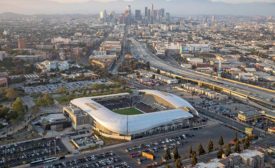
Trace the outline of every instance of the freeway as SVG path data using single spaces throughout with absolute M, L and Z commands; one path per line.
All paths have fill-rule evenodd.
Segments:
M 187 77 L 200 81 L 208 83 L 212 85 L 220 86 L 221 88 L 225 88 L 233 92 L 234 92 L 248 96 L 251 98 L 256 98 L 254 99 L 262 100 L 266 103 L 271 104 L 269 109 L 271 109 L 270 112 L 275 107 L 274 103 L 270 102 L 271 99 L 275 97 L 275 91 L 250 85 L 244 83 L 236 82 L 230 80 L 226 80 L 221 78 L 215 78 L 210 76 L 206 74 L 201 73 L 188 69 L 183 68 L 178 66 L 176 67 L 168 62 L 161 59 L 155 55 L 144 45 L 139 42 L 133 38 L 130 38 L 131 41 L 134 47 L 133 48 L 133 54 L 140 59 L 147 62 L 150 62 L 151 67 L 153 67 L 161 70 L 171 74 L 172 75 L 182 77 Z

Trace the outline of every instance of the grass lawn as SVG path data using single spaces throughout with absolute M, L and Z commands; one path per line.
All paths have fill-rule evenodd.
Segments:
M 144 114 L 142 112 L 135 108 L 125 108 L 123 109 L 113 110 L 113 112 L 123 115 L 131 115 Z

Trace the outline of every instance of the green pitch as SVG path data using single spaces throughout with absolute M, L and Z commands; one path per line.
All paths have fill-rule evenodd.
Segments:
M 125 115 L 131 115 L 144 114 L 142 112 L 135 108 L 126 108 L 122 109 L 114 110 L 112 111 L 118 114 Z

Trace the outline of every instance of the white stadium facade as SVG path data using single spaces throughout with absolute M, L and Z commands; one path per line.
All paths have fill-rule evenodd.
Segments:
M 191 118 L 198 115 L 198 112 L 194 109 L 190 103 L 176 95 L 156 90 L 140 90 L 131 94 L 127 93 L 115 94 L 102 96 L 78 98 L 71 101 L 69 106 L 63 108 L 65 114 L 71 118 L 73 127 L 77 129 L 90 126 L 96 131 L 103 136 L 116 139 L 122 139 L 129 140 L 163 131 L 172 130 L 186 126 Z M 128 108 L 134 108 L 140 112 L 140 114 L 120 114 L 114 111 L 118 109 L 126 109 Z

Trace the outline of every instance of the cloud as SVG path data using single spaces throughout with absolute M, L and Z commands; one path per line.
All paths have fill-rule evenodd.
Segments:
M 275 0 L 210 0 L 213 2 L 219 2 L 228 3 L 235 4 L 250 3 L 275 3 Z

